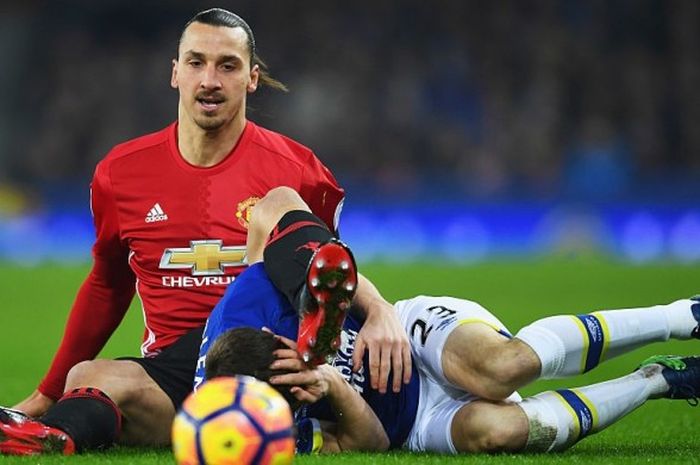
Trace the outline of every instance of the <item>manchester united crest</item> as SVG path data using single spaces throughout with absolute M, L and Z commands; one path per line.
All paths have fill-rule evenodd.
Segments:
M 237 207 L 236 217 L 241 225 L 242 226 L 247 229 L 250 219 L 254 205 L 261 199 L 255 196 L 253 196 L 239 203 Z

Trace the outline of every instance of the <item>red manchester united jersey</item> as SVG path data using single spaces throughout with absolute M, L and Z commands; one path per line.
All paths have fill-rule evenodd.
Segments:
M 178 152 L 176 123 L 156 133 L 135 139 L 115 147 L 97 166 L 92 184 L 91 202 L 97 237 L 93 249 L 94 266 L 76 298 L 61 346 L 39 390 L 51 397 L 60 397 L 67 372 L 75 363 L 95 357 L 120 322 L 135 292 L 141 301 L 145 326 L 142 355 L 154 355 L 192 328 L 202 325 L 229 283 L 242 271 L 248 222 L 252 206 L 271 189 L 278 186 L 287 186 L 296 190 L 316 214 L 334 230 L 344 195 L 330 172 L 309 149 L 283 136 L 248 122 L 236 146 L 222 162 L 213 167 L 203 168 L 188 164 Z

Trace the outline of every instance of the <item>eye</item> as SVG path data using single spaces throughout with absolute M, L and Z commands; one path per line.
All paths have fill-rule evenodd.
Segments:
M 195 59 L 192 59 L 188 61 L 187 64 L 192 67 L 200 67 L 202 64 L 203 63 L 199 60 Z
M 236 65 L 232 63 L 223 63 L 221 66 L 222 70 L 226 71 L 227 72 L 232 71 L 236 69 Z

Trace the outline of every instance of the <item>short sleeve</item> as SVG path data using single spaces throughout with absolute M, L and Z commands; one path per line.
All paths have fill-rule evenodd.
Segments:
M 299 192 L 303 199 L 310 207 L 313 213 L 323 220 L 329 227 L 332 231 L 336 232 L 338 228 L 339 219 L 343 204 L 344 196 L 344 191 L 338 184 L 330 170 L 320 162 L 312 152 L 304 168 L 302 179 L 302 184 Z

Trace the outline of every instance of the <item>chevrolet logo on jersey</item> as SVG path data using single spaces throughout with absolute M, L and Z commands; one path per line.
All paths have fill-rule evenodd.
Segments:
M 222 246 L 222 240 L 195 240 L 190 242 L 190 248 L 170 248 L 165 250 L 160 262 L 160 269 L 190 269 L 193 276 L 218 276 L 226 274 L 223 268 L 233 266 L 245 266 L 246 246 Z

